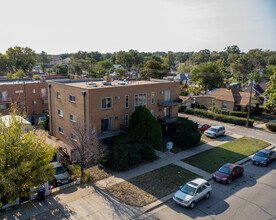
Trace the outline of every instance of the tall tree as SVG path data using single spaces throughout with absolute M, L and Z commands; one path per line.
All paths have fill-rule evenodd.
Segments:
M 0 72 L 6 72 L 7 70 L 8 64 L 8 60 L 6 56 L 7 55 L 4 55 L 0 54 Z
M 240 54 L 241 52 L 238 46 L 236 45 L 231 45 L 233 46 L 228 46 L 225 48 L 224 49 L 228 55 L 231 54 Z
M 36 63 L 36 53 L 31 49 L 27 47 L 23 48 L 18 46 L 13 48 L 12 47 L 7 50 L 6 55 L 8 60 L 9 66 L 10 67 L 12 72 L 16 72 L 17 70 L 21 69 L 25 72 L 28 72 L 26 71 L 31 70 Z
M 174 66 L 175 58 L 175 54 L 173 52 L 169 51 L 166 58 L 166 63 L 169 64 L 169 68 L 170 67 Z
M 275 67 L 273 75 L 270 76 L 269 86 L 265 92 L 264 95 L 268 96 L 269 97 L 269 101 L 266 101 L 264 106 L 266 110 L 270 111 L 274 111 L 272 110 L 276 109 L 276 69 Z
M 50 163 L 56 150 L 46 142 L 46 137 L 42 135 L 37 136 L 31 131 L 27 133 L 25 131 L 26 128 L 23 122 L 17 115 L 16 109 L 10 113 L 10 120 L 4 120 L 4 118 L 0 118 L 0 193 L 0 207 L 5 204 L 14 202 L 17 197 L 27 195 L 30 193 L 30 187 L 36 187 L 43 184 L 48 181 L 53 179 L 54 171 L 53 167 Z
M 46 52 L 45 51 L 41 51 L 43 52 L 37 55 L 37 60 L 44 74 L 46 72 L 46 68 L 49 64 L 50 63 L 50 59 Z

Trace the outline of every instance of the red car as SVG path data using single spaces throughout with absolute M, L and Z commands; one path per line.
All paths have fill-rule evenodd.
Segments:
M 200 123 L 198 127 L 198 130 L 202 132 L 206 131 L 207 130 L 211 127 L 211 125 L 203 123 Z
M 231 183 L 232 180 L 243 175 L 244 170 L 243 166 L 242 166 L 235 164 L 234 164 L 229 163 L 225 164 L 217 171 L 213 174 L 213 177 L 215 181 L 225 183 Z

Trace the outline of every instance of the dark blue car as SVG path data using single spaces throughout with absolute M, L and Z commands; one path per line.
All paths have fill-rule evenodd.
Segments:
M 261 150 L 255 154 L 251 160 L 253 164 L 259 165 L 262 166 L 266 166 L 271 162 L 276 159 L 276 152 L 272 150 Z

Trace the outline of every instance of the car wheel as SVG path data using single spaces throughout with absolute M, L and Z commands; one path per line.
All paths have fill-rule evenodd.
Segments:
M 190 209 L 193 209 L 195 206 L 195 202 L 193 201 L 190 205 Z
M 225 132 L 223 132 L 222 135 L 225 135 Z
M 205 199 L 209 199 L 210 195 L 210 192 L 209 192 L 205 195 Z
M 231 183 L 231 179 L 229 179 L 227 183 L 230 184 Z
M 214 135 L 213 137 L 215 140 L 216 136 L 216 135 Z

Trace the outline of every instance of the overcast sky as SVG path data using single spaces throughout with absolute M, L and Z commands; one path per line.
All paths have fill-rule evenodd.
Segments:
M 49 0 L 45 1 L 39 0 L 8 0 L 0 2 L 0 53 L 4 53 L 10 47 L 18 46 L 29 47 L 38 52 L 45 51 L 49 54 L 67 53 L 80 51 L 89 51 L 112 52 L 133 49 L 140 51 L 198 51 L 202 49 L 221 51 L 227 46 L 238 45 L 242 51 L 258 48 L 266 50 L 276 50 L 276 0 Z

